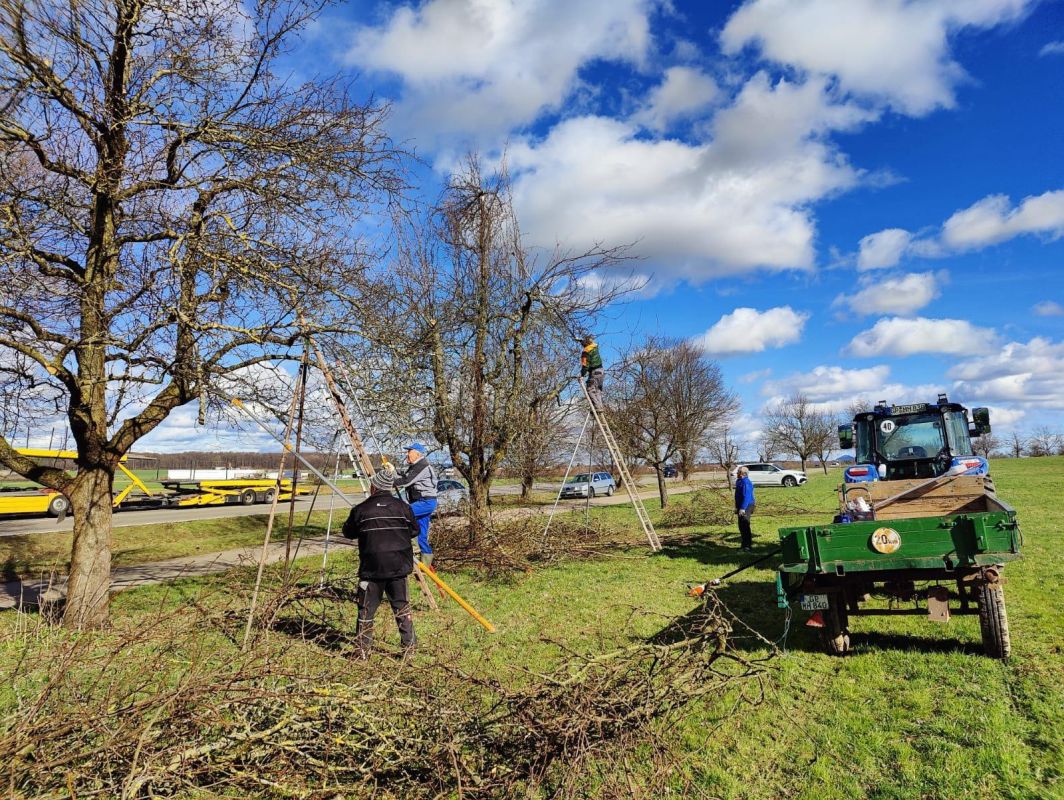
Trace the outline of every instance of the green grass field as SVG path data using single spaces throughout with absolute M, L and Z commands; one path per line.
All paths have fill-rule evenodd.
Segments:
M 865 617 L 851 621 L 854 654 L 841 659 L 824 655 L 800 611 L 784 641 L 784 612 L 776 608 L 772 568 L 751 569 L 725 584 L 718 595 L 741 619 L 770 640 L 780 640 L 785 652 L 771 662 L 761 703 L 739 702 L 735 695 L 699 701 L 654 732 L 673 754 L 675 767 L 664 779 L 678 795 L 735 798 L 1064 798 L 1064 618 L 1062 540 L 1064 525 L 1064 458 L 997 460 L 992 465 L 999 493 L 1017 509 L 1025 539 L 1023 559 L 1008 566 L 1006 591 L 1014 657 L 1004 663 L 982 657 L 976 617 L 956 617 L 944 627 L 917 617 Z M 465 572 L 444 572 L 450 583 L 498 626 L 498 634 L 488 636 L 451 603 L 438 614 L 418 613 L 419 658 L 428 661 L 460 644 L 470 671 L 492 677 L 527 680 L 526 670 L 548 670 L 562 658 L 557 642 L 577 651 L 596 652 L 650 637 L 696 608 L 685 592 L 687 584 L 719 575 L 742 563 L 734 526 L 663 527 L 664 552 L 650 557 L 633 533 L 633 547 L 588 560 L 570 561 L 490 579 Z M 758 489 L 755 557 L 774 546 L 777 526 L 825 521 L 833 513 L 836 476 L 811 473 L 811 483 L 797 489 Z M 223 583 L 217 578 L 127 591 L 112 602 L 117 629 L 135 627 L 138 620 Z M 15 632 L 26 625 L 11 614 L 0 617 L 8 644 L 0 650 L 0 659 L 12 659 L 37 646 Z M 638 749 L 631 758 L 633 791 L 661 782 L 653 759 L 640 760 Z M 630 507 L 596 508 L 596 517 L 635 529 Z M 737 636 L 736 646 L 755 657 L 769 652 L 756 638 Z M 332 562 L 335 575 L 353 572 L 355 557 L 339 556 Z M 0 692 L 0 710 L 8 710 L 19 692 Z M 306 659 L 343 657 L 321 652 L 310 642 Z M 381 625 L 386 641 L 396 638 L 391 622 Z M 588 777 L 587 796 L 596 796 L 597 778 Z M 219 658 L 235 646 L 219 639 Z

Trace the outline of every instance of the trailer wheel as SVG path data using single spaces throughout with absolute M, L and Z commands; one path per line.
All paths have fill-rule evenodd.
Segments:
M 63 494 L 57 494 L 50 502 L 47 509 L 48 515 L 58 518 L 64 516 L 70 510 L 70 502 Z
M 253 505 L 256 501 L 256 492 L 252 489 L 245 489 L 240 495 L 240 503 L 243 505 Z
M 978 588 L 977 599 L 983 647 L 986 655 L 993 658 L 1004 659 L 1009 658 L 1011 646 L 1003 588 L 1000 583 L 986 583 Z
M 820 629 L 821 644 L 828 655 L 844 656 L 850 651 L 850 642 L 848 630 L 848 617 L 843 606 L 844 600 L 840 593 L 833 592 L 828 594 L 828 609 L 823 615 L 825 626 Z

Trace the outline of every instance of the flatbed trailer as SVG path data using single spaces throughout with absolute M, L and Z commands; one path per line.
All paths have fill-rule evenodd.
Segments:
M 0 515 L 47 515 L 55 517 L 63 517 L 70 509 L 69 499 L 61 493 L 53 489 L 42 487 L 0 487 Z M 167 506 L 170 502 L 166 497 L 152 492 L 133 472 L 126 468 L 127 457 L 122 457 L 117 469 L 130 480 L 130 484 L 113 496 L 113 509 L 118 510 L 130 510 L 140 508 L 158 508 Z M 18 448 L 17 453 L 30 458 L 61 460 L 74 460 L 78 457 L 76 451 L 27 448 Z M 134 490 L 138 490 L 143 494 L 133 495 Z
M 819 629 L 825 652 L 842 656 L 850 650 L 850 618 L 876 614 L 919 614 L 934 622 L 948 622 L 951 614 L 979 614 L 983 648 L 990 657 L 1007 658 L 1011 649 L 1003 588 L 1005 563 L 1021 558 L 1022 537 L 1015 510 L 997 496 L 987 461 L 973 454 L 969 434 L 990 431 L 988 411 L 976 408 L 974 426 L 969 426 L 966 409 L 940 395 L 938 404 L 881 405 L 857 415 L 852 426 L 840 426 L 840 446 L 845 449 L 857 444 L 857 463 L 844 471 L 844 482 L 839 488 L 839 514 L 828 524 L 779 528 L 782 557 L 776 580 L 778 606 L 786 609 L 795 603 L 812 614 L 806 624 Z M 887 609 L 861 606 L 875 596 L 888 599 Z
M 292 481 L 287 479 L 279 481 L 272 479 L 219 479 L 217 480 L 164 480 L 160 482 L 170 493 L 170 505 L 178 507 L 187 507 L 225 505 L 253 505 L 259 503 L 271 503 L 279 490 L 278 500 L 282 502 L 292 499 Z M 300 486 L 295 493 L 300 496 L 309 494 L 310 490 Z

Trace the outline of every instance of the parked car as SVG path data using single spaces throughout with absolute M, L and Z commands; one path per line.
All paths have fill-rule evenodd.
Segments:
M 588 497 L 592 498 L 598 495 L 611 496 L 616 489 L 616 484 L 609 472 L 580 473 L 569 479 L 563 487 L 561 494 L 562 498 L 578 498 Z
M 678 471 L 676 467 L 670 464 L 663 467 L 662 473 L 664 478 L 674 478 L 678 477 Z
M 805 473 L 797 470 L 786 470 L 772 464 L 762 463 L 739 465 L 746 466 L 749 471 L 750 480 L 755 485 L 779 485 L 787 487 L 793 487 L 806 483 L 808 479 Z M 730 472 L 733 485 L 739 468 L 739 466 Z
M 437 509 L 436 514 L 441 515 L 456 513 L 464 513 L 468 510 L 469 502 L 469 489 L 460 481 L 449 479 L 440 479 L 437 483 Z

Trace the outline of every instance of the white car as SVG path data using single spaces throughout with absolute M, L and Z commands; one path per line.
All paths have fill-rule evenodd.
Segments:
M 753 485 L 777 485 L 787 487 L 793 487 L 806 483 L 808 479 L 805 473 L 797 470 L 786 470 L 771 464 L 763 463 L 743 464 L 749 471 L 749 477 Z M 731 472 L 732 484 L 736 479 L 739 466 Z

